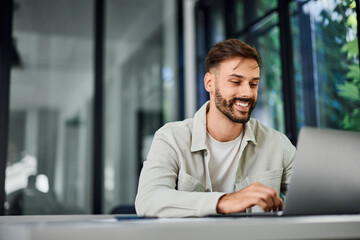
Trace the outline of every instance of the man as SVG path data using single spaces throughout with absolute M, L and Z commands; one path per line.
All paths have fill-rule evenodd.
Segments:
M 258 120 L 250 119 L 250 115 L 256 103 L 260 78 L 261 59 L 255 49 L 237 39 L 230 39 L 219 43 L 212 47 L 205 60 L 205 67 L 207 72 L 204 77 L 204 85 L 210 96 L 210 101 L 204 104 L 196 113 L 193 119 L 187 119 L 180 122 L 168 123 L 156 132 L 147 160 L 144 164 L 140 177 L 137 197 L 135 203 L 137 214 L 143 216 L 174 217 L 202 216 L 220 213 L 230 213 L 248 211 L 275 211 L 283 208 L 283 202 L 279 195 L 285 194 L 291 172 L 295 149 L 285 135 L 261 124 Z

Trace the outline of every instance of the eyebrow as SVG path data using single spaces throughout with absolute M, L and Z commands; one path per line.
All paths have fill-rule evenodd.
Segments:
M 235 73 L 231 74 L 228 76 L 239 78 L 244 78 L 244 76 L 239 74 L 233 74 Z M 260 78 L 258 77 L 254 78 L 251 80 L 260 80 Z

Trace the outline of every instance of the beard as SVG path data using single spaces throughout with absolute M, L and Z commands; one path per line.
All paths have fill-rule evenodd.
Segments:
M 232 98 L 227 101 L 221 94 L 216 85 L 215 88 L 215 104 L 218 110 L 221 112 L 230 120 L 237 123 L 245 123 L 249 121 L 252 110 L 254 109 L 256 104 L 256 100 L 253 98 Z M 244 102 L 248 102 L 250 106 L 249 110 L 246 112 L 241 112 L 237 110 L 235 110 L 233 106 L 237 100 L 239 100 Z

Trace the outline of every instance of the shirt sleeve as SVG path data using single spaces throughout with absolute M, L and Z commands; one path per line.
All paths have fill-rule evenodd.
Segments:
M 289 184 L 292 173 L 292 168 L 296 152 L 296 149 L 285 135 L 283 135 L 283 146 L 284 150 L 283 161 L 283 173 L 281 187 L 281 194 L 282 192 L 285 196 L 286 195 L 288 186 Z
M 179 217 L 204 216 L 212 214 L 216 214 L 216 208 L 218 200 L 225 193 L 213 192 L 192 192 L 178 191 L 176 188 L 179 170 L 179 160 L 176 152 L 167 141 L 156 135 L 149 152 L 147 160 L 144 163 L 139 180 L 138 191 L 135 202 L 137 214 L 141 216 L 160 217 Z

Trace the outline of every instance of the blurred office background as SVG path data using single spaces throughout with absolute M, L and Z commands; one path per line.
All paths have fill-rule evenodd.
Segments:
M 131 212 L 137 189 L 138 176 L 155 131 L 165 123 L 190 117 L 209 98 L 203 86 L 204 67 L 203 62 L 207 52 L 213 44 L 228 38 L 238 38 L 256 47 L 263 59 L 258 103 L 252 116 L 284 133 L 296 145 L 298 130 L 303 126 L 309 126 L 360 131 L 359 0 L 144 0 L 3 0 L 0 9 L 0 183 L 0 215 L 69 214 L 91 214 Z

